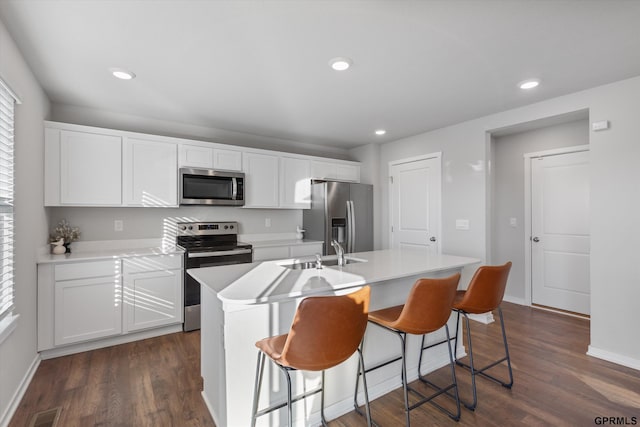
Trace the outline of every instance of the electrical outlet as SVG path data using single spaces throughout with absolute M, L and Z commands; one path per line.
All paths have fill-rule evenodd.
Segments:
M 115 220 L 114 223 L 114 231 L 118 232 L 123 231 L 123 220 Z
M 271 218 L 265 218 L 265 226 L 266 228 L 270 228 L 271 226 Z

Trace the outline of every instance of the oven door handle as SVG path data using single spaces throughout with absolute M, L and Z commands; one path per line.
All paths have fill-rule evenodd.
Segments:
M 252 249 L 241 249 L 237 250 L 218 251 L 208 252 L 201 252 L 187 253 L 187 258 L 197 258 L 217 256 L 231 255 L 248 254 L 252 253 Z

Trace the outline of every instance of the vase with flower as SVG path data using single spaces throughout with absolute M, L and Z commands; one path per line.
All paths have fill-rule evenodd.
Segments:
M 81 233 L 78 227 L 73 227 L 64 219 L 62 219 L 50 234 L 49 239 L 50 244 L 52 244 L 52 253 L 56 254 L 61 253 L 71 253 L 71 249 L 70 246 L 72 242 L 78 239 Z M 64 252 L 59 248 L 60 244 L 65 248 Z

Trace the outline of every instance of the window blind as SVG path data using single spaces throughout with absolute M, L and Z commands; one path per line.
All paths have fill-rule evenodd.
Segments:
M 16 99 L 0 79 L 0 322 L 13 310 L 14 265 L 13 260 L 14 225 L 13 208 L 14 186 L 14 106 Z

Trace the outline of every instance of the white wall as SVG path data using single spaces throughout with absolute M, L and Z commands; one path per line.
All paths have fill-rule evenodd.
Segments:
M 276 209 L 246 209 L 234 207 L 192 206 L 186 206 L 179 208 L 93 208 L 72 207 L 48 208 L 50 212 L 50 221 L 53 226 L 61 219 L 66 219 L 74 226 L 80 227 L 81 233 L 80 241 L 106 240 L 141 239 L 165 237 L 165 220 L 179 218 L 185 221 L 239 221 L 239 234 L 288 233 L 295 233 L 297 224 L 302 226 L 302 210 Z M 114 232 L 114 223 L 116 219 L 123 220 L 123 232 Z M 265 227 L 265 218 L 271 219 L 271 227 Z
M 17 106 L 15 112 L 15 226 L 15 313 L 19 314 L 17 327 L 13 332 L 0 346 L 0 426 L 8 423 L 10 414 L 14 411 L 26 379 L 38 361 L 36 347 L 36 248 L 45 244 L 47 239 L 47 221 L 43 204 L 43 121 L 49 112 L 49 102 L 11 38 L 2 22 L 0 22 L 0 75 L 21 98 L 22 104 Z
M 525 241 L 524 220 L 524 154 L 563 147 L 585 145 L 589 143 L 589 121 L 585 119 L 524 132 L 511 134 L 494 138 L 492 146 L 492 185 L 491 234 L 491 250 L 490 263 L 495 264 L 502 264 L 508 261 L 513 263 L 510 273 L 505 298 L 523 303 L 525 296 L 525 254 L 524 245 Z M 510 218 L 516 218 L 517 227 L 510 226 Z
M 637 303 L 640 299 L 640 264 L 638 260 L 638 243 L 640 239 L 640 169 L 637 165 L 640 154 L 638 110 L 640 112 L 640 76 L 466 122 L 383 145 L 381 149 L 380 166 L 382 176 L 388 174 L 388 161 L 439 151 L 443 151 L 443 252 L 480 257 L 484 260 L 487 254 L 487 194 L 489 190 L 484 167 L 491 154 L 487 149 L 487 132 L 528 122 L 588 109 L 591 121 L 609 120 L 611 129 L 598 132 L 589 131 L 591 154 L 591 339 L 590 353 L 640 369 L 640 340 L 636 339 Z M 382 227 L 388 228 L 388 185 L 382 180 L 382 198 L 381 207 Z M 455 218 L 470 219 L 470 231 L 455 230 Z M 388 237 L 383 235 L 383 244 L 388 245 Z

